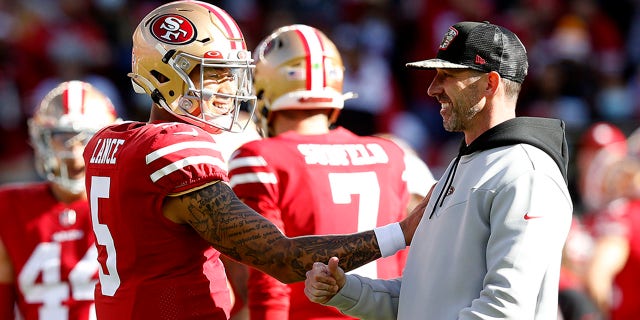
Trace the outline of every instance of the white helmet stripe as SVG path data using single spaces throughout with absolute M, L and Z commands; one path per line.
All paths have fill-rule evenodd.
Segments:
M 307 89 L 313 91 L 317 90 L 321 91 L 326 86 L 324 74 L 324 49 L 320 38 L 314 29 L 307 26 L 299 26 L 296 30 L 302 41 L 305 46 L 307 59 L 306 63 L 307 85 Z
M 78 81 L 69 81 L 67 89 L 63 98 L 63 104 L 68 110 L 68 114 L 73 115 L 79 115 L 83 114 L 85 110 L 83 110 L 85 97 L 84 92 L 84 87 L 82 82 Z
M 235 20 L 225 11 L 215 6 L 200 2 L 196 2 L 208 10 L 216 16 L 221 22 L 224 27 L 224 31 L 229 39 L 239 39 L 236 41 L 230 41 L 231 45 L 231 49 L 239 49 L 246 50 L 246 45 L 242 33 Z M 240 48 L 236 47 L 239 43 Z

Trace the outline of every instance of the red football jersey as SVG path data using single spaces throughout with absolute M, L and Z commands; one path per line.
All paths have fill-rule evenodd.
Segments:
M 610 317 L 611 320 L 636 319 L 640 313 L 640 286 L 638 285 L 640 282 L 640 200 L 618 200 L 610 205 L 608 209 L 596 217 L 593 227 L 595 236 L 613 235 L 625 237 L 629 244 L 629 254 L 626 264 L 615 277 L 613 283 L 614 288 L 613 293 L 613 299 Z
M 232 187 L 238 196 L 250 206 L 276 224 L 289 237 L 317 234 L 344 234 L 368 230 L 400 220 L 404 217 L 409 197 L 406 182 L 401 179 L 405 169 L 404 153 L 395 143 L 383 138 L 358 136 L 342 128 L 338 128 L 325 135 L 300 135 L 293 132 L 288 132 L 272 138 L 250 142 L 242 146 L 233 154 L 229 164 L 229 174 Z M 252 320 L 261 319 L 279 320 L 288 319 L 349 319 L 333 308 L 310 302 L 303 292 L 304 282 L 295 283 L 287 286 L 257 270 L 251 268 L 249 282 L 249 302 Z M 373 278 L 394 278 L 400 276 L 404 266 L 404 255 L 397 255 L 381 259 L 359 268 L 354 272 Z
M 88 203 L 84 199 L 70 204 L 60 203 L 54 197 L 47 182 L 3 187 L 0 191 L 0 235 L 14 268 L 18 310 L 24 319 L 77 319 L 82 320 L 95 319 L 94 301 L 94 289 L 98 273 L 97 253 L 94 244 L 94 236 L 92 231 Z M 3 304 L 2 308 L 14 307 Z
M 84 157 L 86 165 L 87 189 L 98 250 L 98 257 L 101 267 L 95 292 L 97 316 L 101 319 L 227 319 L 230 311 L 230 297 L 223 266 L 218 253 L 188 225 L 176 224 L 164 217 L 162 210 L 163 198 L 180 194 L 219 181 L 228 181 L 224 163 L 211 135 L 194 126 L 180 123 L 157 123 L 127 122 L 108 127 L 98 132 L 85 147 Z

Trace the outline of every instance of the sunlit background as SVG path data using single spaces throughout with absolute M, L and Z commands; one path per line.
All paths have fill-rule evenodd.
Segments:
M 261 39 L 279 26 L 295 23 L 309 24 L 325 32 L 338 46 L 343 56 L 346 72 L 345 91 L 358 92 L 359 98 L 347 102 L 339 123 L 361 135 L 388 132 L 406 140 L 430 166 L 437 178 L 456 151 L 461 135 L 443 131 L 436 101 L 426 95 L 433 71 L 407 70 L 404 66 L 407 62 L 433 57 L 442 35 L 450 25 L 462 20 L 486 20 L 506 26 L 518 34 L 528 50 L 530 66 L 518 106 L 518 115 L 545 116 L 563 119 L 567 123 L 571 153 L 575 152 L 578 136 L 592 123 L 603 120 L 616 124 L 628 134 L 639 126 L 640 108 L 640 4 L 638 0 L 599 1 L 595 0 L 493 0 L 410 0 L 402 1 L 312 0 L 284 1 L 230 0 L 210 2 L 226 10 L 236 19 L 246 38 L 249 47 L 254 48 Z M 0 183 L 38 179 L 33 168 L 32 151 L 27 142 L 26 120 L 43 94 L 60 81 L 78 79 L 92 83 L 111 97 L 123 119 L 147 121 L 150 102 L 145 96 L 134 94 L 126 74 L 130 71 L 131 34 L 141 18 L 162 1 L 88 0 L 0 0 Z M 572 181 L 576 177 L 572 160 Z

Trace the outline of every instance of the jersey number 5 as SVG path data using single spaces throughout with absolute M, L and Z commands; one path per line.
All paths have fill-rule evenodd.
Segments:
M 90 191 L 90 199 L 92 222 L 93 229 L 96 236 L 96 241 L 98 245 L 102 245 L 106 247 L 107 257 L 102 268 L 99 269 L 99 279 L 101 287 L 101 294 L 108 296 L 114 296 L 120 285 L 120 278 L 118 273 L 116 264 L 117 260 L 116 250 L 111 233 L 107 225 L 99 223 L 99 210 L 98 199 L 109 199 L 110 177 L 97 177 L 93 176 L 91 180 Z M 106 268 L 107 273 L 103 273 Z

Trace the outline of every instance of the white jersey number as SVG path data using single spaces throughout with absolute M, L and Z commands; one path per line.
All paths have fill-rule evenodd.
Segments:
M 43 242 L 37 246 L 23 267 L 18 277 L 19 287 L 27 303 L 43 303 L 38 312 L 40 319 L 68 319 L 68 306 L 63 304 L 70 296 L 77 301 L 90 301 L 94 299 L 94 289 L 96 281 L 93 277 L 99 267 L 97 260 L 97 249 L 92 245 L 87 252 L 68 274 L 69 282 L 62 282 L 61 267 L 61 244 L 56 242 Z M 95 319 L 95 313 L 92 309 L 91 319 Z M 37 280 L 41 274 L 41 281 Z
M 333 198 L 333 202 L 337 204 L 346 204 L 351 203 L 351 196 L 355 194 L 359 196 L 358 223 L 358 232 L 375 229 L 377 223 L 380 199 L 380 186 L 375 172 L 362 172 L 358 173 L 329 173 L 329 181 Z M 374 261 L 348 272 L 372 278 L 378 278 L 376 261 Z
M 109 199 L 110 177 L 97 177 L 93 176 L 91 180 L 90 191 L 90 198 L 92 222 L 94 232 L 96 236 L 97 243 L 106 247 L 107 257 L 105 265 L 108 274 L 104 273 L 103 268 L 99 268 L 99 277 L 102 294 L 108 296 L 114 296 L 120 285 L 120 278 L 116 266 L 116 250 L 114 245 L 113 238 L 107 225 L 99 223 L 98 215 L 99 209 L 98 202 L 98 198 Z

